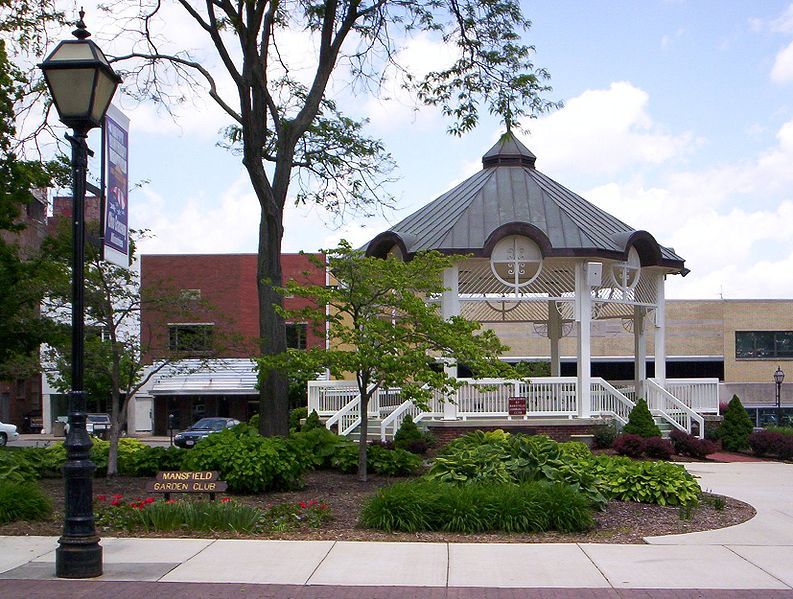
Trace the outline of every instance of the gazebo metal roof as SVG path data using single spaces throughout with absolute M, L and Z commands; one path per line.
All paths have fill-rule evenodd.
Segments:
M 535 168 L 536 156 L 511 133 L 507 132 L 483 157 L 483 169 L 373 239 L 365 247 L 368 255 L 383 256 L 396 244 L 406 257 L 423 250 L 437 250 L 443 253 L 464 253 L 488 257 L 496 242 L 506 235 L 516 234 L 530 236 L 540 247 L 544 257 L 586 257 L 626 260 L 630 246 L 634 246 L 640 254 L 642 266 L 658 265 L 685 273 L 684 260 L 671 249 L 661 246 L 650 233 L 633 228 L 563 186 Z

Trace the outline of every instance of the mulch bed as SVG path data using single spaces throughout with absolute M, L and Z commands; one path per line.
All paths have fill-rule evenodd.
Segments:
M 316 471 L 305 474 L 305 488 L 299 491 L 272 493 L 253 496 L 235 496 L 235 500 L 259 507 L 268 507 L 276 503 L 308 501 L 312 499 L 325 501 L 330 507 L 335 518 L 318 529 L 308 529 L 292 532 L 255 535 L 184 533 L 185 537 L 282 539 L 305 540 L 390 541 L 520 543 L 643 543 L 643 537 L 686 533 L 721 528 L 741 523 L 754 516 L 755 510 L 749 505 L 731 498 L 724 498 L 724 508 L 718 511 L 708 499 L 694 510 L 689 519 L 681 519 L 679 508 L 645 504 L 611 501 L 605 511 L 594 514 L 598 525 L 588 533 L 566 534 L 554 532 L 531 534 L 490 533 L 470 535 L 443 533 L 388 533 L 359 527 L 358 520 L 363 503 L 379 489 L 398 480 L 374 475 L 365 483 L 358 482 L 354 475 L 346 475 L 331 471 Z M 0 526 L 0 535 L 34 535 L 57 536 L 62 533 L 64 485 L 60 479 L 45 479 L 39 482 L 55 502 L 55 513 L 52 520 L 43 522 L 16 522 Z M 110 479 L 100 478 L 94 480 L 94 495 L 121 494 L 128 502 L 148 496 L 144 489 L 148 478 L 119 477 Z M 175 537 L 174 533 L 132 533 L 99 530 L 101 536 Z

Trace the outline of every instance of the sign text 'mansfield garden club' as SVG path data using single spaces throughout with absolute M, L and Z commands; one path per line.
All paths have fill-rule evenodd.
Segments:
M 146 492 L 171 493 L 212 493 L 226 491 L 227 483 L 219 480 L 219 471 L 162 471 L 157 473 L 155 481 L 147 483 Z

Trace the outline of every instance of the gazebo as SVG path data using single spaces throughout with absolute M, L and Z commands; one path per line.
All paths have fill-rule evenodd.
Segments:
M 536 169 L 536 156 L 509 131 L 483 156 L 481 170 L 364 245 L 367 255 L 378 257 L 393 256 L 408 260 L 417 252 L 434 250 L 447 254 L 468 256 L 444 272 L 445 292 L 439 300 L 443 317 L 458 315 L 485 322 L 531 322 L 548 336 L 551 378 L 532 380 L 530 386 L 504 381 L 502 389 L 492 392 L 493 381 L 486 381 L 489 391 L 477 392 L 473 383 L 460 389 L 457 397 L 424 414 L 405 405 L 384 415 L 383 431 L 398 424 L 400 412 L 413 413 L 415 418 L 469 419 L 478 414 L 492 418 L 501 415 L 509 418 L 508 398 L 526 397 L 525 420 L 535 416 L 585 419 L 612 417 L 624 422 L 637 397 L 646 397 L 654 413 L 674 427 L 691 432 L 693 422 L 703 431 L 701 412 L 717 410 L 716 389 L 685 389 L 666 378 L 664 283 L 668 275 L 687 275 L 683 259 L 670 248 L 660 245 L 650 232 L 634 229 Z M 591 377 L 591 323 L 597 319 L 620 319 L 634 333 L 634 386 L 617 389 L 606 381 Z M 577 377 L 560 377 L 559 342 L 564 330 L 575 330 L 577 341 Z M 648 379 L 645 331 L 654 326 L 655 378 Z M 320 404 L 318 387 L 314 392 L 315 407 Z M 450 374 L 456 373 L 456 365 L 447 363 Z

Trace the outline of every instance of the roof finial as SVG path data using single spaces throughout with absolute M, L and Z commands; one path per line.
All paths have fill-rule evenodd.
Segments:
M 72 33 L 77 39 L 82 40 L 89 38 L 91 34 L 87 31 L 86 26 L 83 19 L 84 19 L 85 12 L 82 6 L 79 12 L 79 19 L 76 24 L 76 29 Z

